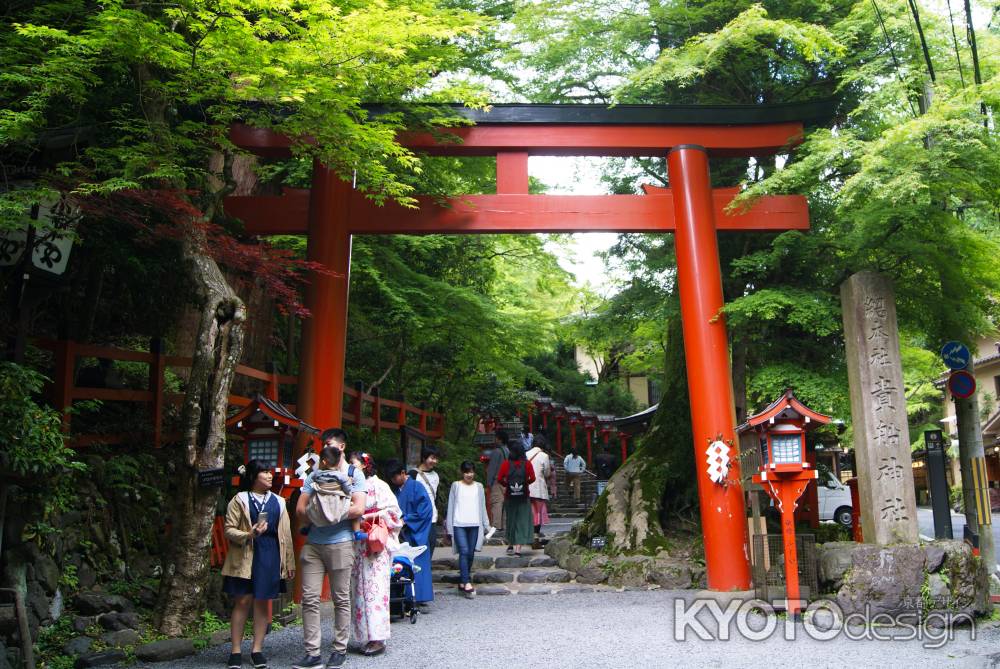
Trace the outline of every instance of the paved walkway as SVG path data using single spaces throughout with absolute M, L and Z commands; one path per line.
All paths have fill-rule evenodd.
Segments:
M 481 597 L 471 600 L 449 594 L 437 597 L 431 614 L 419 617 L 415 626 L 406 622 L 394 623 L 387 653 L 374 659 L 351 654 L 345 667 L 367 668 L 432 667 L 436 669 L 505 669 L 511 666 L 537 666 L 552 669 L 572 668 L 631 669 L 638 667 L 746 667 L 754 669 L 776 663 L 786 666 L 908 668 L 916 666 L 975 668 L 995 666 L 990 654 L 1000 654 L 1000 631 L 994 626 L 980 626 L 977 640 L 971 640 L 969 630 L 958 630 L 955 639 L 937 648 L 925 648 L 921 640 L 852 640 L 841 637 L 827 642 L 810 639 L 801 625 L 793 626 L 797 638 L 791 641 L 783 639 L 784 620 L 780 618 L 775 633 L 764 641 L 750 641 L 738 635 L 735 624 L 730 641 L 701 640 L 689 629 L 686 641 L 674 640 L 674 601 L 688 601 L 696 595 L 693 591 L 606 592 L 538 597 Z M 270 635 L 266 649 L 273 669 L 285 669 L 301 655 L 301 628 L 295 625 Z M 229 648 L 223 644 L 186 659 L 152 666 L 165 669 L 189 669 L 224 666 Z M 750 622 L 757 629 L 763 628 L 763 619 L 758 616 Z M 710 623 L 706 625 L 713 637 L 718 637 L 718 628 Z M 323 626 L 329 641 L 329 610 Z
M 514 581 L 502 585 L 478 585 L 481 596 L 470 600 L 460 596 L 454 586 L 438 582 L 431 614 L 419 616 L 416 624 L 394 622 L 387 653 L 372 659 L 351 653 L 345 667 L 369 668 L 432 667 L 436 669 L 506 669 L 511 666 L 543 666 L 547 669 L 665 667 L 716 667 L 757 669 L 768 664 L 846 669 L 850 667 L 911 668 L 915 666 L 971 668 L 1000 667 L 1000 625 L 982 622 L 974 634 L 969 628 L 955 630 L 950 639 L 939 636 L 904 639 L 909 630 L 878 627 L 872 630 L 890 640 L 877 640 L 860 628 L 853 628 L 851 639 L 845 633 L 826 641 L 815 640 L 800 623 L 787 626 L 785 618 L 778 618 L 774 633 L 756 642 L 740 634 L 735 617 L 728 627 L 712 622 L 703 609 L 698 616 L 710 638 L 703 639 L 689 626 L 684 638 L 677 638 L 675 607 L 690 605 L 697 591 L 620 591 L 609 588 L 580 588 L 568 583 L 521 584 L 524 571 L 545 571 L 529 565 L 532 560 L 544 560 L 544 551 L 525 551 L 529 566 L 524 569 L 513 568 Z M 265 650 L 273 669 L 285 669 L 302 655 L 302 632 L 299 624 L 269 635 Z M 182 660 L 138 668 L 145 669 L 195 669 L 224 666 L 229 651 L 226 643 Z M 504 546 L 488 546 L 477 556 L 481 573 L 506 571 Z M 449 573 L 444 567 L 453 554 L 447 546 L 435 550 L 436 573 Z M 767 618 L 752 613 L 748 621 L 752 633 L 767 627 Z M 332 612 L 328 603 L 324 607 L 324 634 L 329 644 Z M 563 532 L 573 520 L 566 520 L 567 527 L 545 526 L 549 536 Z M 508 596 L 485 596 L 490 589 Z M 529 636 L 543 642 L 524 643 Z

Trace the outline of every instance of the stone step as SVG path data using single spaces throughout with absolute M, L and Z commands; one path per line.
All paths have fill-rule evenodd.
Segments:
M 568 583 L 553 583 L 541 585 L 527 584 L 523 586 L 511 585 L 481 585 L 476 587 L 477 596 L 548 595 L 588 593 L 599 591 L 615 592 L 614 589 L 603 586 L 587 586 L 570 582 Z M 435 596 L 465 596 L 456 588 L 448 587 L 435 590 Z
M 497 557 L 483 556 L 474 556 L 472 570 L 537 568 L 550 568 L 558 565 L 554 559 L 545 555 L 538 556 L 501 556 Z M 432 560 L 432 569 L 437 570 L 458 570 L 458 557 L 449 557 L 447 558 L 436 558 Z
M 513 584 L 566 583 L 571 580 L 571 574 L 565 569 L 549 567 L 536 569 L 516 570 L 488 569 L 471 572 L 473 583 L 480 584 Z M 433 573 L 433 583 L 456 584 L 460 583 L 460 573 L 456 571 L 438 571 Z

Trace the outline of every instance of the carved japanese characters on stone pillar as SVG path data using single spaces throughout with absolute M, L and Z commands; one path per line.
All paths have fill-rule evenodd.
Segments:
M 882 545 L 918 541 L 916 506 L 906 415 L 904 390 L 893 287 L 887 278 L 872 272 L 860 272 L 841 284 L 841 291 L 854 440 L 863 533 L 865 541 Z

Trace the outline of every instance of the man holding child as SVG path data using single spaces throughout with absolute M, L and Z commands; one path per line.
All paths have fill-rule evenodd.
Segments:
M 305 656 L 293 665 L 293 669 L 334 669 L 344 666 L 351 627 L 351 609 L 350 592 L 355 536 L 354 522 L 364 513 L 367 496 L 364 473 L 360 468 L 350 467 L 344 454 L 347 434 L 342 430 L 334 427 L 323 432 L 321 436 L 322 446 L 318 469 L 309 475 L 304 482 L 296 508 L 296 514 L 302 524 L 308 527 L 307 542 L 300 554 L 300 567 L 302 590 L 303 639 L 305 648 Z M 338 480 L 350 495 L 350 507 L 346 518 L 336 524 L 323 526 L 311 526 L 307 511 L 311 497 L 315 492 L 314 485 L 319 485 L 317 478 L 321 481 L 332 477 Z M 329 578 L 331 594 L 335 610 L 333 650 L 325 666 L 321 657 L 321 638 L 320 602 L 324 576 Z

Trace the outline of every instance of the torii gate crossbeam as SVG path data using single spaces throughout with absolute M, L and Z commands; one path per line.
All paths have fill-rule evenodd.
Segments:
M 321 164 L 314 165 L 311 190 L 287 191 L 281 196 L 229 197 L 224 204 L 228 213 L 243 219 L 248 232 L 256 234 L 309 234 L 308 259 L 327 265 L 337 276 L 313 275 L 305 300 L 313 316 L 304 323 L 298 407 L 302 419 L 321 426 L 340 425 L 346 341 L 351 234 L 508 233 L 571 231 L 674 232 L 701 513 L 709 588 L 716 590 L 744 590 L 750 586 L 749 553 L 735 433 L 736 424 L 716 231 L 720 230 L 775 231 L 809 228 L 805 199 L 794 195 L 762 198 L 749 211 L 729 214 L 724 210 L 737 190 L 710 188 L 709 156 L 758 156 L 772 154 L 800 140 L 804 123 L 822 117 L 826 110 L 816 105 L 745 107 L 632 106 L 612 109 L 588 105 L 498 105 L 488 112 L 464 111 L 477 125 L 454 130 L 462 143 L 446 143 L 428 135 L 404 135 L 401 141 L 412 149 L 440 155 L 495 155 L 497 159 L 497 194 L 454 196 L 445 208 L 424 200 L 415 211 L 394 205 L 378 208 Z M 528 195 L 528 157 L 532 155 L 667 156 L 670 189 L 646 188 L 646 195 L 578 196 Z M 266 156 L 288 155 L 290 140 L 269 131 L 235 125 L 230 135 L 236 145 Z M 732 449 L 727 472 L 718 483 L 718 456 L 707 451 L 710 444 L 721 441 Z

